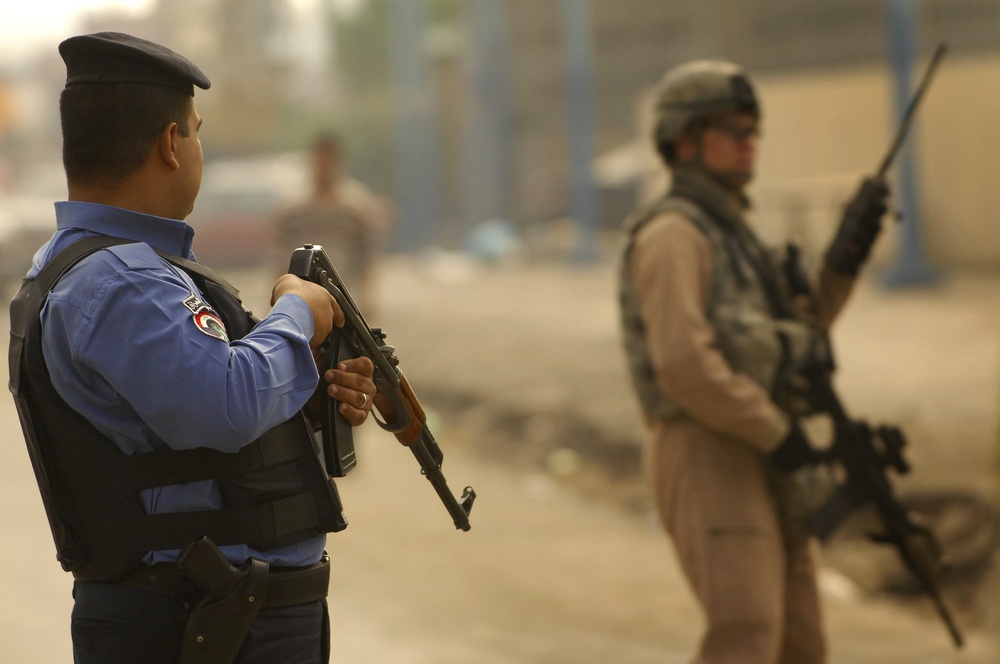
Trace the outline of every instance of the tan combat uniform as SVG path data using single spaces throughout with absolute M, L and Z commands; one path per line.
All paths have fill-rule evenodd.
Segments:
M 344 177 L 338 182 L 330 195 L 316 197 L 285 210 L 275 222 L 276 245 L 283 248 L 301 246 L 306 243 L 322 245 L 340 276 L 365 315 L 370 316 L 374 307 L 373 274 L 379 246 L 384 230 L 378 198 L 360 182 Z
M 661 397 L 643 405 L 652 435 L 646 461 L 657 511 L 675 546 L 684 571 L 706 615 L 707 627 L 697 662 L 701 664 L 808 664 L 825 662 L 825 648 L 813 559 L 808 541 L 784 536 L 766 459 L 789 431 L 789 417 L 773 403 L 764 379 L 735 371 L 719 334 L 718 309 L 733 304 L 715 302 L 720 267 L 727 271 L 732 255 L 716 255 L 724 234 L 712 241 L 693 219 L 679 210 L 659 208 L 636 229 L 623 268 L 623 293 L 629 290 L 640 315 L 650 386 Z M 821 329 L 830 323 L 849 294 L 853 280 L 824 269 L 818 280 L 810 307 Z M 686 183 L 699 197 L 731 212 L 742 224 L 742 203 L 706 178 L 680 170 L 674 174 L 675 185 Z

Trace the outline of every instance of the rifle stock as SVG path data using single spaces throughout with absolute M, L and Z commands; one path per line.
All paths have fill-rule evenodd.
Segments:
M 321 285 L 335 298 L 345 315 L 346 322 L 343 328 L 335 329 L 331 334 L 327 366 L 334 366 L 344 357 L 367 356 L 374 364 L 373 380 L 378 390 L 372 404 L 382 419 L 375 418 L 380 427 L 392 433 L 401 444 L 409 448 L 451 516 L 457 529 L 470 530 L 469 516 L 476 494 L 472 486 L 466 486 L 460 498 L 453 495 L 442 472 L 443 453 L 427 426 L 426 415 L 408 381 L 399 369 L 394 347 L 385 344 L 386 335 L 381 329 L 370 328 L 321 245 L 306 245 L 293 252 L 288 271 L 292 274 Z M 323 411 L 324 451 L 331 476 L 345 476 L 355 465 L 352 430 L 337 409 L 333 399 L 326 399 Z

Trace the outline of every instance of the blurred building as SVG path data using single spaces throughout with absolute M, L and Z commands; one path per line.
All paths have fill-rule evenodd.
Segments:
M 888 0 L 568 0 L 586 9 L 592 96 L 594 174 L 599 228 L 612 231 L 635 202 L 649 192 L 646 175 L 658 167 L 646 140 L 645 101 L 651 87 L 668 67 L 696 57 L 723 57 L 745 64 L 753 73 L 763 98 L 766 133 L 755 191 L 761 223 L 777 236 L 791 230 L 813 247 L 826 238 L 840 207 L 864 174 L 873 171 L 890 141 L 897 117 L 889 42 Z M 401 223 L 431 224 L 419 241 L 455 246 L 464 234 L 493 217 L 511 220 L 524 234 L 570 216 L 572 161 L 569 126 L 567 2 L 560 0 L 426 0 L 421 17 L 405 17 L 399 7 L 413 0 L 367 0 L 347 19 L 336 21 L 337 63 L 344 86 L 337 117 L 362 146 L 361 175 L 385 189 L 399 191 L 399 176 L 420 179 L 419 196 L 435 198 L 441 221 L 407 220 L 408 201 L 401 199 Z M 917 55 L 926 57 L 939 41 L 946 40 L 951 50 L 912 131 L 929 253 L 944 264 L 1000 265 L 1000 250 L 987 240 L 997 234 L 989 166 L 981 161 L 992 151 L 974 149 L 995 104 L 983 83 L 1000 73 L 1000 0 L 926 0 L 910 3 L 918 22 Z M 423 64 L 416 83 L 393 74 L 392 57 L 407 29 L 421 32 L 404 56 Z M 417 132 L 424 146 L 419 167 L 401 161 L 398 142 Z M 398 88 L 417 85 L 418 97 L 409 100 Z M 880 245 L 883 253 L 892 249 L 891 241 Z
M 643 114 L 649 87 L 671 66 L 696 57 L 723 57 L 746 65 L 753 73 L 763 98 L 765 135 L 756 190 L 760 215 L 776 234 L 804 225 L 814 244 L 824 239 L 841 204 L 852 192 L 860 176 L 875 169 L 894 132 L 893 82 L 888 57 L 887 3 L 864 0 L 589 0 L 596 126 L 597 173 L 602 227 L 615 229 L 633 202 L 642 195 L 642 168 L 658 168 L 646 141 L 647 121 Z M 984 162 L 993 149 L 976 150 L 972 145 L 992 137 L 985 127 L 997 102 L 987 90 L 1000 71 L 1000 3 L 996 0 L 926 0 L 912 3 L 917 16 L 919 53 L 926 57 L 940 41 L 947 41 L 950 53 L 922 108 L 911 139 L 916 142 L 928 253 L 943 263 L 1000 267 L 1000 251 L 991 239 L 999 235 L 992 181 L 1000 174 Z M 565 215 L 569 207 L 569 156 L 565 103 L 565 19 L 560 1 L 507 0 L 514 102 L 511 215 L 524 223 Z
M 296 84 L 301 88 L 300 72 L 305 69 L 301 23 L 287 0 L 155 0 L 149 12 L 139 14 L 118 10 L 95 10 L 84 15 L 79 32 L 116 31 L 126 32 L 167 45 L 197 63 L 212 80 L 211 92 L 198 95 L 198 108 L 205 118 L 205 148 L 209 159 L 216 154 L 244 154 L 277 149 L 288 136 L 284 121 L 294 99 Z M 327 70 L 312 71 L 311 92 L 314 97 L 326 87 Z
M 1 93 L 5 106 L 3 127 L 0 131 L 0 154 L 10 168 L 11 186 L 16 186 L 23 173 L 38 164 L 60 159 L 61 139 L 58 114 L 58 99 L 65 80 L 65 69 L 61 60 L 54 51 L 29 60 L 18 68 L 12 68 L 2 74 Z
M 194 61 L 207 73 L 213 84 L 210 93 L 198 96 L 199 111 L 206 119 L 204 130 L 206 149 L 212 154 L 251 153 L 275 148 L 276 138 L 280 136 L 290 73 L 295 64 L 287 33 L 292 19 L 288 3 L 282 0 L 159 0 L 149 18 L 150 38 L 169 45 Z
M 790 229 L 817 243 L 861 175 L 875 168 L 894 131 L 893 75 L 888 56 L 887 0 L 376 0 L 293 2 L 289 0 L 159 0 L 147 16 L 95 11 L 80 30 L 123 30 L 170 45 L 197 61 L 213 81 L 212 90 L 197 97 L 206 122 L 203 136 L 207 158 L 302 149 L 317 130 L 336 130 L 345 136 L 351 172 L 400 204 L 399 232 L 414 224 L 424 224 L 405 249 L 433 243 L 456 248 L 476 226 L 497 219 L 509 221 L 524 235 L 571 216 L 573 154 L 569 127 L 568 36 L 567 6 L 585 10 L 590 23 L 584 26 L 591 93 L 593 178 L 599 229 L 612 232 L 635 201 L 648 193 L 648 173 L 657 169 L 645 137 L 644 101 L 652 84 L 671 66 L 694 57 L 726 57 L 751 69 L 763 97 L 765 134 L 754 195 L 762 225 L 778 234 Z M 994 208 L 1000 207 L 1000 188 L 994 187 L 992 120 L 1000 106 L 1000 94 L 991 83 L 1000 72 L 1000 0 L 912 0 L 919 24 L 918 53 L 925 58 L 939 41 L 947 41 L 951 51 L 920 112 L 913 134 L 928 253 L 943 263 L 995 267 L 1000 264 Z M 6 157 L 19 162 L 58 157 L 59 135 L 56 102 L 64 74 L 54 47 L 27 70 L 8 77 L 15 109 L 0 140 Z
M 114 9 L 85 12 L 78 26 L 79 33 L 106 31 L 126 32 L 170 46 L 196 62 L 213 82 L 211 93 L 198 95 L 198 108 L 206 118 L 205 147 L 209 159 L 216 154 L 251 153 L 274 149 L 281 143 L 286 130 L 283 123 L 295 77 L 290 73 L 298 70 L 300 52 L 295 32 L 295 16 L 286 0 L 156 0 L 148 13 L 136 13 Z M 14 73 L 17 102 L 17 138 L 8 140 L 8 151 L 19 161 L 34 161 L 34 155 L 59 156 L 58 95 L 65 79 L 65 70 L 53 43 L 51 48 L 38 54 L 24 70 Z M 323 76 L 313 82 L 313 91 L 323 89 Z

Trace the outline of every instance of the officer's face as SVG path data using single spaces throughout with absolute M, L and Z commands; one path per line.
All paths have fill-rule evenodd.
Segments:
M 758 119 L 751 114 L 734 112 L 719 115 L 711 120 L 700 136 L 700 165 L 707 173 L 731 188 L 739 190 L 749 183 L 753 175 L 759 129 Z
M 203 166 L 203 155 L 199 135 L 202 120 L 196 109 L 192 98 L 189 106 L 188 117 L 188 137 L 179 137 L 178 159 L 180 163 L 178 201 L 180 215 L 177 219 L 184 219 L 193 210 L 194 202 L 200 189 Z

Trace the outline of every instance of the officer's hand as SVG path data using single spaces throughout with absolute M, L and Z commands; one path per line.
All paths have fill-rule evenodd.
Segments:
M 782 443 L 770 456 L 770 462 L 777 471 L 790 473 L 808 464 L 816 464 L 822 456 L 811 447 L 804 433 L 798 424 L 793 422 L 791 429 Z
M 312 314 L 314 325 L 314 332 L 309 344 L 315 355 L 319 357 L 319 349 L 334 327 L 343 327 L 346 319 L 343 312 L 337 302 L 327 290 L 319 285 L 290 274 L 286 274 L 279 278 L 273 288 L 271 300 L 272 306 L 282 295 L 293 294 L 300 296 L 307 304 Z
M 858 192 L 846 209 L 835 237 L 826 254 L 826 262 L 835 270 L 855 276 L 868 257 L 872 246 L 881 229 L 881 221 L 886 212 L 889 189 L 885 181 L 880 178 L 869 177 L 863 181 Z
M 326 371 L 323 378 L 328 384 L 326 393 L 329 397 L 339 401 L 338 410 L 352 426 L 358 426 L 364 422 L 371 410 L 374 397 L 376 393 L 376 387 L 372 379 L 374 368 L 372 361 L 366 356 L 342 361 L 337 367 Z

